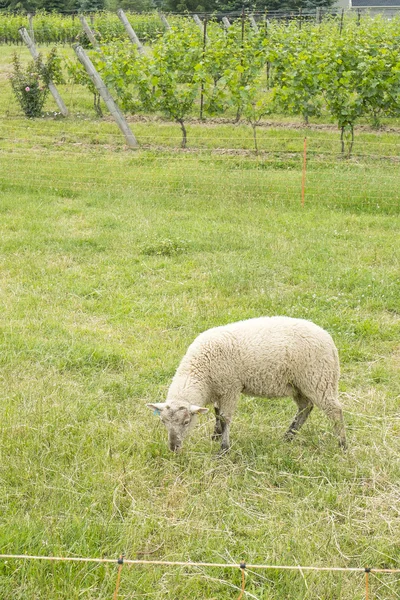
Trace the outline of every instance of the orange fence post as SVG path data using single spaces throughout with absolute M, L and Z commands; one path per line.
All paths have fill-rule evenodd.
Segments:
M 118 565 L 119 565 L 118 569 L 116 585 L 113 597 L 113 600 L 117 600 L 120 583 L 122 567 L 124 562 L 123 555 L 121 555 L 118 560 Z
M 365 570 L 365 577 L 366 595 L 366 600 L 369 600 L 369 574 L 371 570 L 371 569 L 366 567 Z
M 245 574 L 246 564 L 244 561 L 240 563 L 240 567 L 242 576 L 241 591 L 239 596 L 237 600 L 241 600 L 243 596 L 245 587 Z
M 302 181 L 302 196 L 301 203 L 304 208 L 305 198 L 305 188 L 306 172 L 307 152 L 307 139 L 305 136 L 304 140 L 303 155 L 303 160 Z

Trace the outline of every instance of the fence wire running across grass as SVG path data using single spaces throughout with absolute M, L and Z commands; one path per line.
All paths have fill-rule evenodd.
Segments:
M 331 567 L 291 565 L 276 565 L 248 564 L 243 561 L 238 564 L 226 563 L 179 561 L 127 559 L 122 555 L 119 556 L 118 560 L 106 558 L 82 557 L 68 557 L 38 556 L 19 554 L 0 554 L 0 560 L 21 560 L 63 562 L 91 563 L 104 564 L 117 564 L 118 568 L 114 593 L 113 600 L 117 600 L 121 582 L 121 577 L 123 565 L 132 566 L 147 566 L 201 568 L 230 569 L 240 569 L 241 573 L 241 583 L 239 596 L 236 600 L 242 600 L 245 593 L 245 584 L 246 582 L 245 571 L 269 570 L 284 571 L 295 571 L 300 573 L 304 579 L 304 573 L 314 571 L 314 572 L 355 573 L 359 574 L 363 573 L 365 577 L 365 600 L 372 600 L 369 575 L 380 574 L 390 574 L 395 575 L 400 574 L 400 568 L 388 569 L 383 568 L 359 567 Z M 251 593 L 250 597 L 256 598 Z
M 156 201 L 157 197 L 169 195 L 197 198 L 232 194 L 243 201 L 261 197 L 266 205 L 288 207 L 303 206 L 312 209 L 321 208 L 360 212 L 399 214 L 400 206 L 400 145 L 395 136 L 390 136 L 390 141 L 362 139 L 356 141 L 351 158 L 343 158 L 337 136 L 316 132 L 305 139 L 301 130 L 292 135 L 272 128 L 260 128 L 260 149 L 257 154 L 251 147 L 252 138 L 244 126 L 237 128 L 237 139 L 226 134 L 217 136 L 213 127 L 203 129 L 194 124 L 190 133 L 191 145 L 185 150 L 179 149 L 179 135 L 174 134 L 172 124 L 160 123 L 157 135 L 153 134 L 154 124 L 137 123 L 140 150 L 132 151 L 127 149 L 121 136 L 115 133 L 112 123 L 88 124 L 81 130 L 69 129 L 68 124 L 54 122 L 43 132 L 38 122 L 27 125 L 12 120 L 5 123 L 3 139 L 0 143 L 1 170 L 0 179 L 2 187 L 26 190 L 50 189 L 62 197 L 74 196 L 90 189 L 113 196 L 120 193 L 147 194 Z M 51 164 L 52 179 L 46 176 Z M 110 169 L 114 180 L 110 186 Z

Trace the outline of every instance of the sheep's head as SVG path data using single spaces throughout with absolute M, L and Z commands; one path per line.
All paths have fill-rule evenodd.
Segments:
M 154 410 L 155 414 L 159 415 L 168 432 L 168 438 L 170 450 L 175 451 L 180 449 L 184 439 L 189 433 L 195 425 L 198 414 L 208 412 L 209 409 L 177 401 L 169 403 L 163 403 L 147 404 L 148 407 Z

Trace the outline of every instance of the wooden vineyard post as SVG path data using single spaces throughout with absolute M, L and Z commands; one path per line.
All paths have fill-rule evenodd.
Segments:
M 27 14 L 27 15 L 29 23 L 29 31 L 30 37 L 33 43 L 35 43 L 34 34 L 33 19 L 33 15 L 30 13 Z
M 203 30 L 203 25 L 198 15 L 196 14 L 194 14 L 193 17 L 193 19 L 201 31 Z
M 159 13 L 160 18 L 166 29 L 166 30 L 170 30 L 171 28 L 171 27 L 164 14 L 163 13 Z
M 139 145 L 126 120 L 124 116 L 116 104 L 107 88 L 99 74 L 97 72 L 92 62 L 80 45 L 75 45 L 74 49 L 78 59 L 84 67 L 90 78 L 107 106 L 111 114 L 118 125 L 121 131 L 124 135 L 127 143 L 131 148 L 138 148 Z
M 53 82 L 49 80 L 48 87 L 55 100 L 60 111 L 63 116 L 68 116 L 68 110 L 61 97 Z M 19 32 L 23 40 L 26 44 L 32 56 L 35 60 L 39 57 L 39 53 L 38 53 L 35 45 L 31 39 L 25 27 L 20 27 Z
M 305 136 L 304 140 L 303 153 L 303 159 L 302 180 L 301 200 L 301 204 L 303 208 L 305 204 L 305 189 L 306 173 L 307 151 L 307 139 Z
M 255 20 L 253 15 L 250 15 L 249 18 L 250 23 L 255 32 L 258 33 L 259 31 L 258 25 L 257 24 Z
M 203 46 L 204 44 L 204 38 L 207 42 L 208 38 L 205 28 L 206 28 L 207 15 L 202 23 L 201 19 L 197 16 L 199 15 L 195 14 L 194 13 L 193 18 L 195 22 L 198 26 L 200 30 L 203 34 Z
M 139 39 L 136 33 L 132 27 L 127 17 L 122 9 L 118 9 L 117 14 L 119 18 L 123 24 L 126 31 L 129 37 L 133 43 L 137 46 L 139 53 L 143 55 L 145 52 L 144 48 Z
M 99 43 L 97 41 L 93 32 L 89 26 L 84 16 L 79 14 L 79 18 L 83 29 L 90 41 L 92 45 L 96 50 L 100 49 Z

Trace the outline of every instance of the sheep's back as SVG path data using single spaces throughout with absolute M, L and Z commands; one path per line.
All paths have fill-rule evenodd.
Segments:
M 229 389 L 242 391 L 248 394 L 269 397 L 276 397 L 290 395 L 294 387 L 299 388 L 315 385 L 323 371 L 337 381 L 339 368 L 336 348 L 330 335 L 312 322 L 286 317 L 261 317 L 214 328 L 199 335 L 189 348 L 178 371 L 188 373 L 213 387 L 214 393 L 225 393 Z

